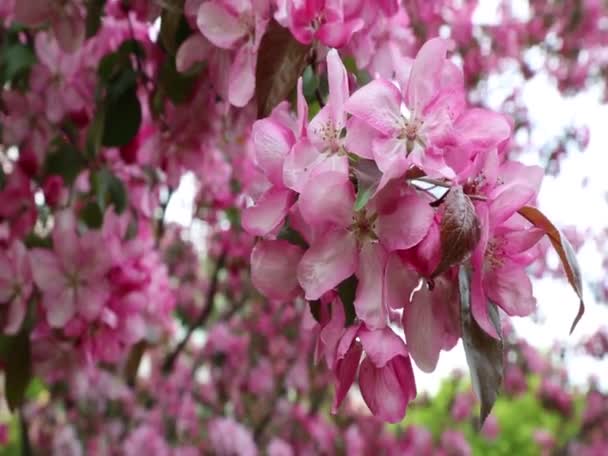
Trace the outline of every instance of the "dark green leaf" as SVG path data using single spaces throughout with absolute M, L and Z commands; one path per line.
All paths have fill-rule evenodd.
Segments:
M 572 324 L 570 332 L 572 332 L 583 315 L 585 310 L 583 296 L 583 292 L 582 277 L 579 265 L 573 248 L 568 240 L 562 232 L 538 209 L 530 206 L 525 206 L 518 211 L 521 215 L 529 221 L 535 226 L 545 232 L 549 238 L 560 259 L 565 271 L 569 282 L 579 298 L 579 310 Z
M 52 248 L 52 237 L 41 237 L 33 232 L 30 232 L 23 241 L 28 249 L 35 248 Z
M 76 178 L 86 165 L 86 161 L 78 149 L 69 143 L 61 142 L 56 143 L 51 152 L 46 158 L 44 167 L 46 175 L 56 174 L 61 176 L 67 185 L 71 185 Z
M 91 123 L 87 131 L 86 144 L 86 151 L 87 157 L 92 159 L 96 157 L 101 147 L 104 129 L 105 119 L 105 110 L 103 106 L 99 106 Z
M 160 75 L 160 84 L 164 93 L 172 101 L 176 104 L 182 103 L 188 100 L 192 93 L 203 65 L 196 65 L 195 68 L 187 73 L 179 73 L 176 68 L 174 59 L 168 57 L 162 67 Z
M 318 79 L 314 72 L 313 67 L 309 65 L 304 71 L 303 76 L 303 93 L 307 100 L 307 101 L 312 102 L 315 98 L 315 92 L 318 87 Z
M 306 249 L 310 246 L 308 244 L 299 232 L 290 227 L 288 224 L 285 224 L 279 233 L 277 237 L 279 239 L 286 240 L 292 244 L 297 245 Z
M 258 106 L 258 118 L 267 116 L 275 106 L 285 99 L 295 87 L 298 79 L 306 66 L 311 45 L 303 45 L 296 40 L 289 30 L 279 25 L 276 21 L 272 20 L 260 44 L 256 69 L 256 81 L 255 94 Z
M 356 295 L 356 291 L 358 283 L 358 278 L 354 275 L 353 275 L 342 282 L 338 287 L 338 293 L 342 301 L 344 307 L 345 321 L 346 326 L 353 324 L 356 314 L 354 307 L 354 302 Z
M 109 203 L 113 205 L 117 213 L 122 213 L 126 207 L 127 203 L 127 196 L 125 187 L 122 181 L 107 168 L 102 168 L 91 175 L 91 180 L 93 191 L 96 197 L 97 207 L 98 205 L 103 213 Z
M 354 211 L 359 211 L 364 208 L 378 187 L 382 174 L 373 160 L 359 159 L 351 166 L 357 180 L 357 196 L 354 207 Z
M 489 414 L 497 398 L 503 378 L 503 352 L 502 340 L 498 340 L 487 334 L 478 324 L 473 316 L 471 308 L 471 295 L 470 291 L 471 275 L 469 267 L 461 264 L 458 275 L 460 296 L 460 313 L 462 337 L 467 361 L 469 367 L 473 389 L 481 403 L 480 418 L 480 428 Z M 497 308 L 493 303 L 488 302 L 488 314 L 499 335 L 501 334 L 500 320 Z
M 118 214 L 122 213 L 125 209 L 127 205 L 127 196 L 125 187 L 123 183 L 119 178 L 112 174 L 111 176 L 108 191 L 109 189 L 109 198 L 115 209 Z
M 141 107 L 136 92 L 136 86 L 127 89 L 122 93 L 110 96 L 105 107 L 105 119 L 102 138 L 102 145 L 109 147 L 118 147 L 128 144 L 136 135 L 139 129 L 141 122 Z
M 104 8 L 105 0 L 87 0 L 86 5 L 87 10 L 85 22 L 86 33 L 86 37 L 89 38 L 95 35 L 99 29 Z
M 318 323 L 321 323 L 321 302 L 320 300 L 316 300 L 314 301 L 309 301 L 309 306 L 311 313 L 315 319 Z
M 141 57 L 145 57 L 145 52 L 141 43 L 134 39 L 130 39 L 123 42 L 116 51 L 106 54 L 101 60 L 98 66 L 97 72 L 100 80 L 110 85 L 114 79 L 126 71 L 132 71 L 132 58 L 137 56 Z
M 25 397 L 25 393 L 32 377 L 31 354 L 29 332 L 23 329 L 20 333 L 14 336 L 3 336 L 2 351 L 2 359 L 5 364 L 5 389 L 6 399 L 10 409 L 13 412 L 19 408 L 23 403 Z
M 161 15 L 161 27 L 159 35 L 160 41 L 169 54 L 174 55 L 181 44 L 189 32 L 189 27 L 182 13 L 184 4 L 184 0 L 168 0 L 163 2 L 164 8 Z
M 89 228 L 96 229 L 101 228 L 103 221 L 103 214 L 102 210 L 97 202 L 91 201 L 81 210 L 80 216 L 81 218 Z
M 31 48 L 25 45 L 18 43 L 8 47 L 3 51 L 1 62 L 3 70 L 3 81 L 11 81 L 21 76 L 25 76 L 36 60 L 35 55 Z

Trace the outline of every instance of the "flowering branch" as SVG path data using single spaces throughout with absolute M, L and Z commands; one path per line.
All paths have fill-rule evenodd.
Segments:
M 226 257 L 226 253 L 224 250 L 217 261 L 207 293 L 205 306 L 196 320 L 190 326 L 184 337 L 180 342 L 172 353 L 168 355 L 163 364 L 163 372 L 166 374 L 172 371 L 176 360 L 180 353 L 183 351 L 194 331 L 205 323 L 213 311 L 214 303 L 214 299 L 217 291 L 219 271 L 223 268 Z

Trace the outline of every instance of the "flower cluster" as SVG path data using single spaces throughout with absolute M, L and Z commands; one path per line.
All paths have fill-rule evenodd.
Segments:
M 462 73 L 447 57 L 451 42 L 437 37 L 427 42 L 394 81 L 378 78 L 351 93 L 351 82 L 336 50 L 327 52 L 328 101 L 308 123 L 308 106 L 299 88 L 297 122 L 286 122 L 276 112 L 254 124 L 252 133 L 257 163 L 267 177 L 267 189 L 243 215 L 243 226 L 250 233 L 261 237 L 251 255 L 252 281 L 270 299 L 288 300 L 301 292 L 305 299 L 322 307 L 320 345 L 337 380 L 336 407 L 353 381 L 362 352 L 366 355 L 359 369 L 359 385 L 371 412 L 389 421 L 399 421 L 416 390 L 410 362 L 410 355 L 422 370 L 433 371 L 441 349 L 450 350 L 460 337 L 458 282 L 453 265 L 470 257 L 471 312 L 480 328 L 497 339 L 500 328 L 490 321 L 488 300 L 508 315 L 525 316 L 533 312 L 536 304 L 525 268 L 540 255 L 536 244 L 545 233 L 516 212 L 535 201 L 543 174 L 542 169 L 507 160 L 504 152 L 512 134 L 509 122 L 500 114 L 466 106 Z M 389 323 L 401 320 L 407 346 Z M 345 309 L 352 307 L 357 319 L 346 327 Z M 427 182 L 445 189 L 441 194 L 428 187 Z M 353 294 L 349 303 L 344 291 L 350 287 Z

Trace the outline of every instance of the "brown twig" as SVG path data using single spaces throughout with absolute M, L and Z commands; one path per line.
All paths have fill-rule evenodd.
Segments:
M 194 331 L 205 323 L 210 316 L 213 310 L 215 297 L 218 286 L 218 278 L 220 270 L 223 268 L 226 257 L 226 253 L 224 250 L 217 261 L 207 293 L 205 306 L 196 320 L 190 326 L 184 337 L 177 346 L 173 352 L 168 355 L 163 364 L 163 371 L 165 374 L 169 373 L 173 369 L 176 359 L 186 346 Z

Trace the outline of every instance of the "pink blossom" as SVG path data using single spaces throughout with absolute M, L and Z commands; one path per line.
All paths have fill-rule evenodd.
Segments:
M 283 167 L 283 178 L 286 185 L 296 191 L 302 192 L 310 188 L 306 183 L 309 178 L 326 171 L 336 171 L 348 175 L 348 162 L 345 139 L 343 134 L 346 127 L 346 114 L 344 110 L 344 105 L 349 95 L 349 86 L 347 73 L 336 49 L 328 51 L 327 60 L 327 72 L 329 88 L 329 98 L 327 103 L 307 125 L 307 118 L 308 108 L 302 93 L 302 85 L 301 78 L 298 84 L 298 115 L 300 127 L 299 136 L 286 158 Z
M 21 241 L 15 241 L 5 250 L 0 250 L 0 305 L 2 309 L 1 315 L 3 331 L 7 334 L 16 334 L 20 328 L 27 312 L 28 303 L 32 290 L 32 274 L 27 250 Z
M 306 251 L 298 267 L 298 280 L 305 292 L 306 299 L 312 300 L 317 299 L 355 273 L 359 281 L 354 305 L 358 317 L 375 329 L 386 324 L 386 305 L 384 298 L 383 278 L 388 251 L 411 248 L 423 239 L 432 221 L 433 211 L 421 197 L 408 188 L 392 187 L 378 197 L 375 211 L 372 204 L 369 208 L 353 214 L 354 192 L 351 182 L 340 172 L 325 172 L 309 179 L 309 191 L 300 195 L 299 208 L 305 221 L 316 228 L 319 234 L 313 241 L 310 249 Z M 417 217 L 411 217 L 412 211 L 416 211 Z
M 390 180 L 402 176 L 411 165 L 417 165 L 429 175 L 453 177 L 453 171 L 447 167 L 437 146 L 443 137 L 450 133 L 454 122 L 464 108 L 462 81 L 462 74 L 446 57 L 446 52 L 451 45 L 449 41 L 438 38 L 426 42 L 414 60 L 409 76 L 401 91 L 390 81 L 383 79 L 376 79 L 357 91 L 350 97 L 345 106 L 346 111 L 368 124 L 374 131 L 372 142 L 373 157 L 383 174 L 380 189 Z M 408 117 L 403 114 L 403 110 L 408 110 Z
M 329 47 L 338 48 L 344 46 L 355 32 L 362 28 L 363 20 L 356 17 L 350 20 L 345 18 L 344 7 L 341 2 L 306 0 L 299 2 L 292 0 L 286 0 L 286 17 L 289 28 L 298 41 L 308 45 L 315 39 Z
M 204 36 L 212 43 L 219 48 L 236 51 L 228 74 L 228 101 L 235 106 L 242 107 L 246 105 L 254 94 L 257 53 L 262 37 L 266 30 L 270 15 L 269 6 L 261 2 L 246 1 L 242 2 L 225 2 L 218 0 L 211 0 L 201 4 L 197 13 L 197 26 Z
M 53 232 L 53 250 L 36 248 L 30 253 L 34 281 L 43 293 L 42 303 L 46 311 L 49 324 L 53 327 L 63 327 L 72 317 L 79 315 L 90 321 L 98 317 L 108 299 L 109 289 L 105 276 L 110 266 L 109 257 L 106 251 L 99 247 L 103 245 L 100 233 L 87 232 L 79 236 L 76 232 L 75 221 L 71 213 L 64 212 L 57 215 Z
M 208 437 L 212 448 L 215 454 L 219 456 L 229 456 L 235 454 L 246 456 L 255 456 L 258 454 L 256 446 L 250 431 L 242 425 L 230 418 L 215 418 L 209 423 L 208 432 Z

